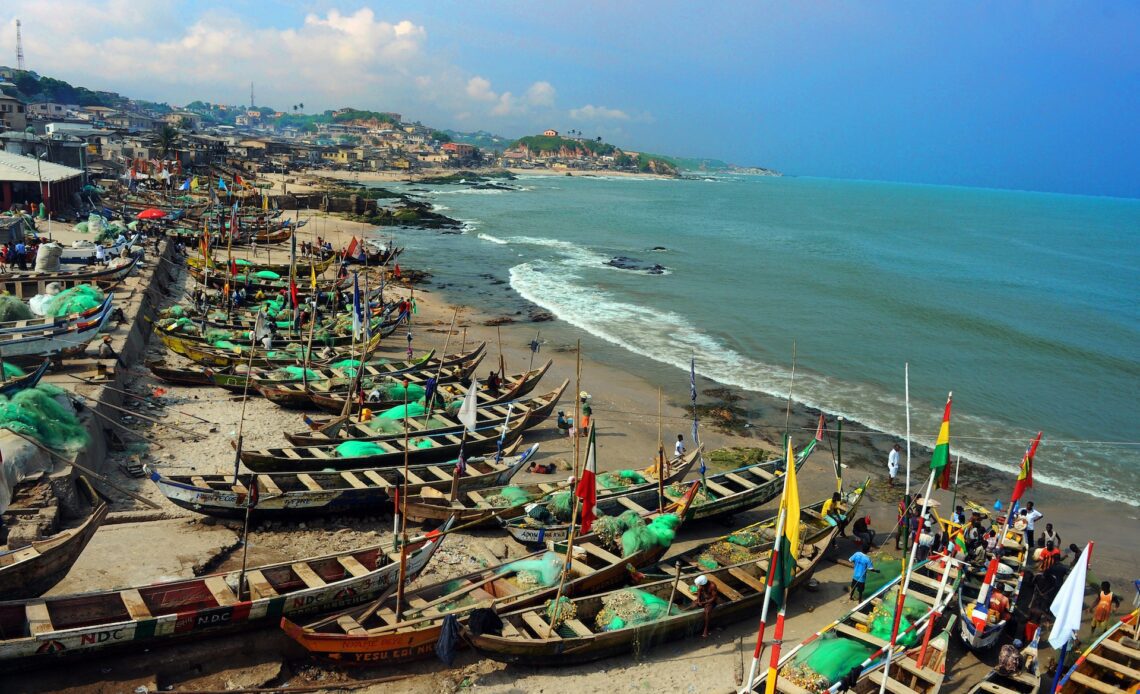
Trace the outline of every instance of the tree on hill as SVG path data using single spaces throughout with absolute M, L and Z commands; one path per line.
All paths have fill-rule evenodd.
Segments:
M 164 157 L 175 148 L 178 139 L 179 133 L 178 129 L 169 124 L 165 124 L 159 134 L 158 138 L 162 153 Z

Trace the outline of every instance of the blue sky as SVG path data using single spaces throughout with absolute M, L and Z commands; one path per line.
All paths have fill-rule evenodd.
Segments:
M 0 10 L 0 55 L 14 57 L 14 19 L 22 19 L 28 67 L 75 83 L 178 104 L 195 98 L 232 103 L 248 101 L 249 81 L 256 83 L 257 101 L 283 109 L 302 101 L 308 111 L 343 106 L 395 111 L 432 125 L 518 136 L 551 127 L 597 135 L 627 149 L 716 158 L 798 174 L 1140 197 L 1140 48 L 1140 4 L 1120 2 L 891 3 L 861 2 L 437 2 L 417 3 L 252 1 L 139 3 L 128 0 L 43 0 Z

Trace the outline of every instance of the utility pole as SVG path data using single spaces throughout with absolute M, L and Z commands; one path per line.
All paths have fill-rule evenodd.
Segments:
M 16 21 L 16 36 L 17 58 L 17 68 L 23 72 L 25 69 L 25 62 L 22 45 L 21 22 L 18 18 Z
M 250 89 L 250 110 L 253 110 L 255 108 L 254 93 L 254 84 L 251 80 Z

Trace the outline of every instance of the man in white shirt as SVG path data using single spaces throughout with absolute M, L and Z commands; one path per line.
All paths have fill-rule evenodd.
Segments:
M 683 457 L 686 451 L 682 434 L 677 434 L 677 440 L 675 446 L 675 458 L 679 458 Z
M 96 263 L 101 265 L 106 263 L 106 258 L 105 247 L 98 243 L 95 248 L 95 257 Z
M 900 464 L 900 456 L 901 446 L 896 443 L 892 448 L 888 456 L 888 460 L 887 464 L 889 479 L 889 485 L 893 486 L 899 470 Z
M 1036 520 L 1043 518 L 1043 514 L 1034 508 L 1034 502 L 1031 501 L 1027 503 L 1026 510 L 1027 525 L 1026 526 L 1026 538 L 1031 549 L 1035 547 L 1034 533 Z

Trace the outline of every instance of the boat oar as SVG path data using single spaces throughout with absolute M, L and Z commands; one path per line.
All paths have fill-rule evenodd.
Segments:
M 665 613 L 665 617 L 668 617 L 672 609 L 677 587 L 682 573 L 681 568 L 682 566 L 679 560 L 675 562 L 675 573 L 674 578 L 670 592 L 667 608 Z

